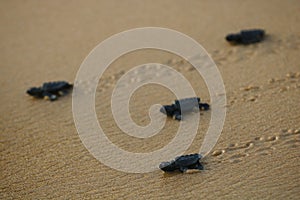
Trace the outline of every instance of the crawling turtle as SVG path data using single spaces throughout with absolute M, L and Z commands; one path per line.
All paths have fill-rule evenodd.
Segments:
M 186 113 L 194 111 L 196 109 L 204 110 L 208 110 L 209 108 L 209 104 L 205 103 L 201 103 L 199 97 L 194 97 L 190 98 L 187 98 L 179 100 L 175 100 L 173 104 L 169 105 L 163 105 L 163 106 L 160 110 L 160 111 L 170 117 L 174 117 L 175 119 L 179 121 L 182 120 L 182 113 Z
M 69 90 L 74 86 L 64 81 L 58 81 L 56 82 L 49 82 L 45 83 L 40 87 L 33 87 L 27 90 L 27 94 L 28 94 L 36 98 L 48 98 L 52 101 L 57 100 L 58 97 L 63 95 L 67 94 Z
M 199 162 L 202 157 L 200 154 L 191 154 L 187 155 L 183 155 L 175 158 L 176 159 L 169 162 L 162 162 L 159 166 L 160 169 L 166 172 L 171 172 L 179 170 L 181 173 L 185 172 L 189 169 L 195 169 L 202 170 L 204 169 L 202 164 Z
M 236 44 L 243 44 L 245 45 L 260 42 L 264 39 L 265 33 L 265 31 L 261 29 L 252 29 L 250 30 L 244 30 L 240 31 L 240 33 L 233 34 L 229 34 L 226 36 L 226 40 L 231 43 Z

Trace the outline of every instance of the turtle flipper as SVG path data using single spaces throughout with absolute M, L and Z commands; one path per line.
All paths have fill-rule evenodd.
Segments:
M 50 92 L 45 92 L 44 95 L 44 97 L 48 98 L 50 101 L 54 101 L 58 99 L 56 98 L 58 98 L 56 94 L 48 93 Z
M 185 173 L 186 172 L 188 168 L 186 167 L 180 167 L 179 170 L 180 172 Z
M 64 90 L 57 91 L 59 92 L 57 93 L 61 96 L 63 96 L 69 93 L 70 92 L 66 89 Z
M 202 164 L 200 163 L 199 162 L 196 166 L 196 169 L 200 170 L 204 170 L 204 168 Z
M 182 115 L 178 114 L 179 115 L 175 115 L 175 120 L 181 121 L 182 119 Z
M 180 121 L 182 120 L 182 116 L 180 112 L 174 112 L 174 119 Z

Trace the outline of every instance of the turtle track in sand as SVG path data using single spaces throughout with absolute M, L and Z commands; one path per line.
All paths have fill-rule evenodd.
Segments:
M 296 129 L 283 129 L 276 133 L 272 134 L 268 136 L 262 136 L 254 138 L 248 141 L 237 143 L 230 143 L 227 147 L 215 150 L 210 155 L 217 158 L 217 162 L 226 162 L 237 163 L 242 161 L 249 156 L 252 155 L 257 156 L 255 155 L 267 156 L 274 153 L 278 153 L 277 149 L 288 147 L 288 149 L 293 148 L 300 148 L 300 128 Z

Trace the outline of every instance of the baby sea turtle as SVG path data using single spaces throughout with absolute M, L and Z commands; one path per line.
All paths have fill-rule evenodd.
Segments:
M 260 42 L 264 39 L 265 33 L 265 31 L 261 29 L 252 29 L 250 30 L 244 30 L 240 31 L 240 33 L 233 34 L 229 34 L 226 36 L 226 40 L 231 43 L 236 44 L 243 44 L 245 45 Z
M 175 158 L 176 159 L 169 162 L 162 162 L 159 166 L 160 169 L 166 172 L 171 172 L 179 170 L 181 173 L 185 172 L 189 169 L 195 169 L 202 170 L 204 169 L 203 165 L 199 162 L 202 157 L 200 154 L 191 154 L 187 155 L 183 155 Z
M 163 105 L 163 106 L 160 110 L 160 111 L 170 117 L 174 117 L 177 120 L 182 120 L 182 113 L 186 113 L 194 111 L 196 109 L 204 110 L 208 110 L 209 108 L 209 104 L 205 103 L 200 103 L 200 98 L 198 97 L 194 97 L 190 98 L 187 98 L 179 100 L 175 100 L 173 104 L 169 105 Z
M 40 87 L 33 87 L 27 90 L 27 94 L 28 94 L 36 98 L 48 98 L 52 101 L 57 100 L 58 97 L 64 95 L 68 93 L 69 91 L 73 86 L 74 85 L 67 83 L 69 82 L 62 81 L 58 81 L 56 82 L 49 82 L 45 83 Z

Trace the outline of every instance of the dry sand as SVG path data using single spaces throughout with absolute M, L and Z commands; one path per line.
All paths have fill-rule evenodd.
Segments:
M 1 171 L 0 199 L 40 199 L 44 198 L 75 199 L 87 198 L 98 199 L 300 199 L 300 111 L 300 57 L 300 2 L 296 0 L 283 1 L 277 0 L 262 1 L 258 0 L 241 1 L 235 0 L 214 2 L 210 1 L 162 1 L 0 1 L 1 68 L 0 111 Z M 103 165 L 90 154 L 80 141 L 73 120 L 71 95 L 54 102 L 32 99 L 24 93 L 28 87 L 38 85 L 45 81 L 60 80 L 74 81 L 78 69 L 83 60 L 94 47 L 109 36 L 128 29 L 146 26 L 154 26 L 170 28 L 187 34 L 203 45 L 218 65 L 225 84 L 227 95 L 227 116 L 222 134 L 212 153 L 205 158 L 205 171 L 197 173 L 166 175 L 159 170 L 145 174 L 132 174 L 120 172 Z M 122 148 L 135 152 L 145 152 L 164 146 L 175 134 L 178 122 L 169 119 L 163 132 L 147 141 L 129 138 L 117 128 L 109 108 L 110 102 L 110 95 L 116 79 L 133 66 L 140 63 L 153 61 L 170 64 L 185 75 L 196 89 L 198 95 L 208 102 L 209 98 L 205 85 L 187 64 L 172 56 L 162 52 L 149 50 L 131 54 L 117 60 L 105 74 L 97 90 L 96 109 L 101 124 L 111 140 Z M 138 124 L 145 125 L 149 123 L 148 112 L 149 106 L 154 103 L 168 103 L 175 98 L 168 90 L 150 85 L 142 88 L 134 94 L 131 104 L 132 117 Z M 238 31 L 245 28 L 264 28 L 269 35 L 263 43 L 246 46 L 230 46 L 223 38 L 227 33 Z M 201 125 L 197 136 L 187 153 L 198 151 L 210 118 L 210 113 L 206 112 L 201 117 Z

